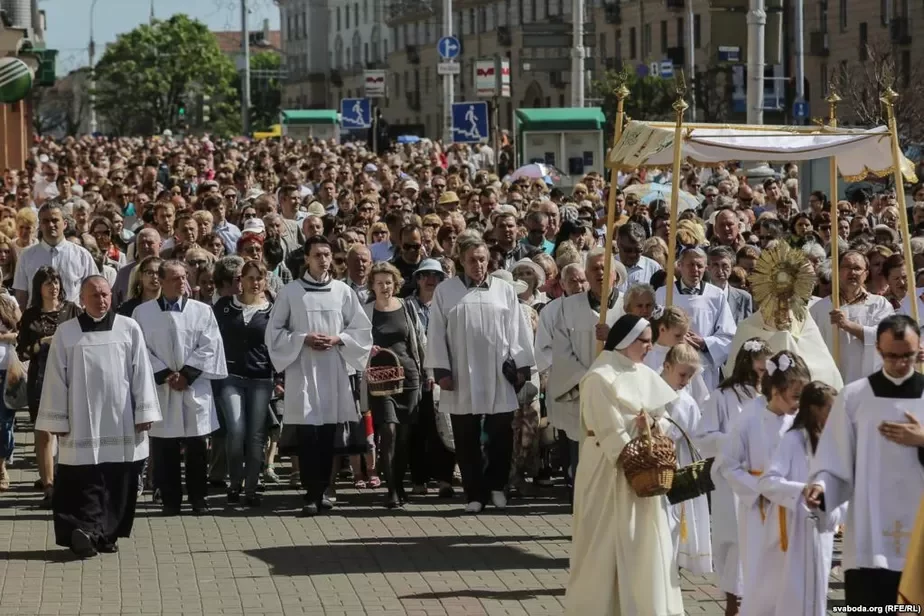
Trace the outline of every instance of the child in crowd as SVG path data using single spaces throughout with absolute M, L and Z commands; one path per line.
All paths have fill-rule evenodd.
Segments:
M 673 347 L 684 342 L 690 328 L 690 318 L 684 310 L 676 306 L 671 306 L 666 308 L 659 307 L 655 308 L 652 314 L 652 321 L 653 347 L 646 357 L 644 363 L 656 372 L 661 372 L 668 352 Z M 704 404 L 709 396 L 700 370 L 691 380 L 687 390 L 699 406 Z

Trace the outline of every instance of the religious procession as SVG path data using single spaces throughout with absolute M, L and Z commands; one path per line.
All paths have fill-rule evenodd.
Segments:
M 611 177 L 591 172 L 565 191 L 544 172 L 514 168 L 514 146 L 445 146 L 433 141 L 386 145 L 380 155 L 365 144 L 298 140 L 224 141 L 202 137 L 39 139 L 25 169 L 5 169 L 0 190 L 0 312 L 3 397 L 0 406 L 0 493 L 12 489 L 9 469 L 23 453 L 14 440 L 17 411 L 28 411 L 41 504 L 52 511 L 55 542 L 81 559 L 119 551 L 119 541 L 130 537 L 139 503 L 154 502 L 163 516 L 208 516 L 229 508 L 258 512 L 277 485 L 297 486 L 304 497 L 294 513 L 307 518 L 330 515 L 353 490 L 378 493 L 380 505 L 397 513 L 432 499 L 454 500 L 465 515 L 506 508 L 510 499 L 530 499 L 563 482 L 574 506 L 566 607 L 569 616 L 685 615 L 681 573 L 715 574 L 729 615 L 825 615 L 835 539 L 841 538 L 846 606 L 865 611 L 924 604 L 924 380 L 919 326 L 924 320 L 924 187 L 899 149 L 890 93 L 884 95 L 890 124 L 871 128 L 740 126 L 684 123 L 685 102 L 678 97 L 675 122 L 626 122 L 622 93 L 608 165 Z M 848 181 L 844 194 L 814 191 L 802 202 L 799 162 L 829 157 L 832 187 Z M 757 182 L 747 172 L 756 161 L 771 171 Z

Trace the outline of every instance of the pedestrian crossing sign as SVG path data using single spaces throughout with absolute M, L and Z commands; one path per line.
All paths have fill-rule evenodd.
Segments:
M 452 123 L 451 130 L 453 143 L 486 143 L 490 137 L 489 122 L 489 112 L 488 103 L 484 101 L 453 103 L 452 108 Z
M 341 99 L 341 126 L 345 129 L 366 129 L 371 127 L 371 107 L 370 100 L 366 98 Z

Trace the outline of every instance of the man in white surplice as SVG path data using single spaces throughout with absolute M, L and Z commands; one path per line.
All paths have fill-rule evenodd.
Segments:
M 305 275 L 287 284 L 276 299 L 266 331 L 266 342 L 274 369 L 285 374 L 284 422 L 296 427 L 301 481 L 306 493 L 302 515 L 313 516 L 333 505 L 324 495 L 330 481 L 334 457 L 334 442 L 338 424 L 357 422 L 359 418 L 349 379 L 350 369 L 360 372 L 364 371 L 372 348 L 372 326 L 357 296 L 348 285 L 331 277 L 332 250 L 329 241 L 321 235 L 307 239 L 305 246 Z
M 84 281 L 80 294 L 85 313 L 60 325 L 54 335 L 49 353 L 35 429 L 59 435 L 58 468 L 52 504 L 56 544 L 69 548 L 81 557 L 93 556 L 99 552 L 115 552 L 117 538 L 129 536 L 133 524 L 139 474 L 148 455 L 147 432 L 161 417 L 153 374 L 140 327 L 133 321 L 111 312 L 111 289 L 104 277 L 94 276 Z
M 828 512 L 849 501 L 843 547 L 843 562 L 846 603 L 853 606 L 886 606 L 897 602 L 898 590 L 917 510 L 924 492 L 924 428 L 924 376 L 914 370 L 914 363 L 919 351 L 920 339 L 915 321 L 906 315 L 894 315 L 882 320 L 875 333 L 876 348 L 883 360 L 882 369 L 845 387 L 837 397 L 823 431 L 812 463 L 805 501 Z
M 537 369 L 540 374 L 549 370 L 552 364 L 552 334 L 555 322 L 561 313 L 561 307 L 564 301 L 568 296 L 587 292 L 588 286 L 583 267 L 578 263 L 570 263 L 562 268 L 558 278 L 563 291 L 563 295 L 550 301 L 539 313 L 539 321 L 535 338 L 534 349 Z
M 605 248 L 594 248 L 586 258 L 585 275 L 590 287 L 587 292 L 568 297 L 561 304 L 561 314 L 555 320 L 552 336 L 552 364 L 546 389 L 547 410 L 550 423 L 565 433 L 569 442 L 569 451 L 574 457 L 570 460 L 572 468 L 576 470 L 579 444 L 583 440 L 580 428 L 580 404 L 579 387 L 581 380 L 596 359 L 598 343 L 605 341 L 610 327 L 622 314 L 622 301 L 618 288 L 622 282 L 616 268 L 612 266 L 606 324 L 601 327 L 599 323 L 604 283 Z
M 680 277 L 679 281 L 667 281 L 667 284 L 674 284 L 673 304 L 681 308 L 689 315 L 691 323 L 685 342 L 700 351 L 703 364 L 703 378 L 709 391 L 716 389 L 719 383 L 719 370 L 725 364 L 736 329 L 734 319 L 724 293 L 713 285 L 705 282 L 704 275 L 706 271 L 707 257 L 704 251 L 699 247 L 684 249 L 677 262 Z M 666 296 L 666 287 L 658 289 L 656 297 L 659 305 L 664 305 Z
M 187 287 L 187 267 L 180 261 L 168 260 L 161 263 L 158 274 L 162 290 L 161 298 L 143 303 L 132 314 L 144 333 L 157 385 L 162 417 L 151 430 L 155 483 L 161 492 L 164 515 L 179 515 L 182 499 L 180 459 L 185 456 L 186 491 L 193 512 L 198 515 L 207 513 L 207 485 L 208 463 L 206 437 L 218 428 L 218 423 L 211 381 L 228 377 L 222 339 L 211 307 L 182 295 Z
M 467 502 L 466 512 L 479 513 L 489 499 L 498 509 L 506 506 L 504 488 L 508 480 L 513 446 L 513 413 L 518 408 L 517 391 L 530 377 L 534 361 L 532 329 L 521 309 L 513 287 L 488 275 L 489 249 L 478 234 L 465 234 L 457 242 L 464 273 L 444 282 L 437 288 L 431 308 L 425 368 L 432 369 L 441 390 L 440 411 L 451 416 L 457 459 Z M 482 464 L 482 430 L 487 436 L 487 465 Z
M 834 335 L 840 336 L 840 357 L 834 357 L 846 384 L 863 378 L 881 368 L 882 362 L 876 351 L 875 331 L 879 323 L 894 312 L 888 300 L 882 296 L 871 294 L 865 290 L 864 285 L 870 272 L 867 257 L 861 252 L 851 250 L 842 254 L 839 261 L 840 299 L 840 310 L 834 310 L 831 297 L 823 298 L 810 307 L 810 312 L 833 356 L 834 354 Z

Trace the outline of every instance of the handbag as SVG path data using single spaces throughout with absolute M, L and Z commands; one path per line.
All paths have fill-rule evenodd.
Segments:
M 7 369 L 3 390 L 3 402 L 7 409 L 14 411 L 24 409 L 28 407 L 28 392 L 26 371 L 23 365 L 14 351 L 9 351 L 11 354 Z
M 670 417 L 665 417 L 680 431 L 690 450 L 694 461 L 690 464 L 675 470 L 673 483 L 667 494 L 668 501 L 673 505 L 690 500 L 714 490 L 715 486 L 711 476 L 711 471 L 714 461 L 714 457 L 704 459 L 692 442 L 688 434 Z

